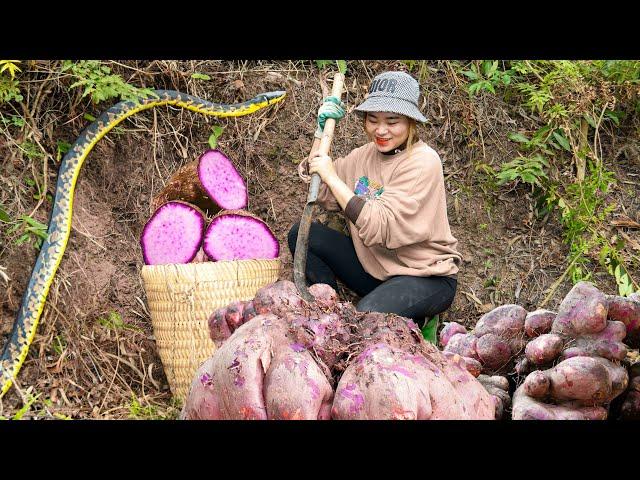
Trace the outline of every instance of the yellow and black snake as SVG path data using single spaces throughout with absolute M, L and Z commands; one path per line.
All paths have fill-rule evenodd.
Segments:
M 8 391 L 17 375 L 26 357 L 44 307 L 48 292 L 65 250 L 71 229 L 74 190 L 79 173 L 86 157 L 98 141 L 115 126 L 128 117 L 140 111 L 162 105 L 174 105 L 207 115 L 222 117 L 241 116 L 249 114 L 280 101 L 285 97 L 286 92 L 278 91 L 263 93 L 245 102 L 234 104 L 213 103 L 193 96 L 170 90 L 155 90 L 153 96 L 134 101 L 122 101 L 106 111 L 83 131 L 61 162 L 54 201 L 49 223 L 47 239 L 43 242 L 21 303 L 10 338 L 3 350 L 0 360 L 0 399 Z

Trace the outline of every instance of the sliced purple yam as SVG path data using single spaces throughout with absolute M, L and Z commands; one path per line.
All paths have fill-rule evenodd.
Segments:
M 279 244 L 277 239 L 265 222 L 249 213 L 241 211 L 226 211 L 220 213 L 212 220 L 205 233 L 203 248 L 207 256 L 212 260 L 271 259 L 277 258 L 279 254 Z
M 196 207 L 180 201 L 172 201 L 163 205 L 156 210 L 143 229 L 140 239 L 144 261 L 148 265 L 171 264 L 183 264 L 191 262 L 196 256 L 203 241 L 205 222 L 204 215 Z
M 246 183 L 229 158 L 217 150 L 207 150 L 200 157 L 198 161 L 198 175 L 201 184 L 211 199 L 224 210 L 233 210 L 246 208 L 248 204 L 248 195 Z

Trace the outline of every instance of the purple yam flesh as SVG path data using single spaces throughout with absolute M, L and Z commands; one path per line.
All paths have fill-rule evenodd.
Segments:
M 145 264 L 149 265 L 168 264 L 183 264 L 191 262 L 196 256 L 202 243 L 205 221 L 202 213 L 195 208 L 183 202 L 174 201 L 165 204 L 156 210 L 143 229 L 140 240 Z
M 223 213 L 214 218 L 207 229 L 205 235 L 203 248 L 208 257 L 213 260 L 270 259 L 277 258 L 279 254 L 279 244 L 277 239 L 266 224 L 258 218 L 253 216 L 233 213 Z
M 201 183 L 208 195 L 224 210 L 242 209 L 247 207 L 248 202 L 248 197 L 247 188 L 244 180 L 235 167 L 229 158 L 217 150 L 207 150 L 201 155 L 198 165 L 198 175 Z

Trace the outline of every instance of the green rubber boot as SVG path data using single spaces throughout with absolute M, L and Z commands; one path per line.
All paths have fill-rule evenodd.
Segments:
M 436 315 L 430 319 L 426 320 L 424 325 L 421 330 L 422 334 L 426 341 L 437 345 L 437 334 L 439 323 L 439 315 Z

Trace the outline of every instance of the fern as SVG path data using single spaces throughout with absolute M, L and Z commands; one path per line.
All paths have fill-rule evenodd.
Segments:
M 157 97 L 153 90 L 148 88 L 139 88 L 127 83 L 118 75 L 111 73 L 111 69 L 100 61 L 92 60 L 84 60 L 77 62 L 67 61 L 63 61 L 62 72 L 68 72 L 78 80 L 68 88 L 73 88 L 84 87 L 83 96 L 91 95 L 92 103 L 97 103 L 112 99 L 126 100 L 136 102 L 140 99 L 152 96 Z

